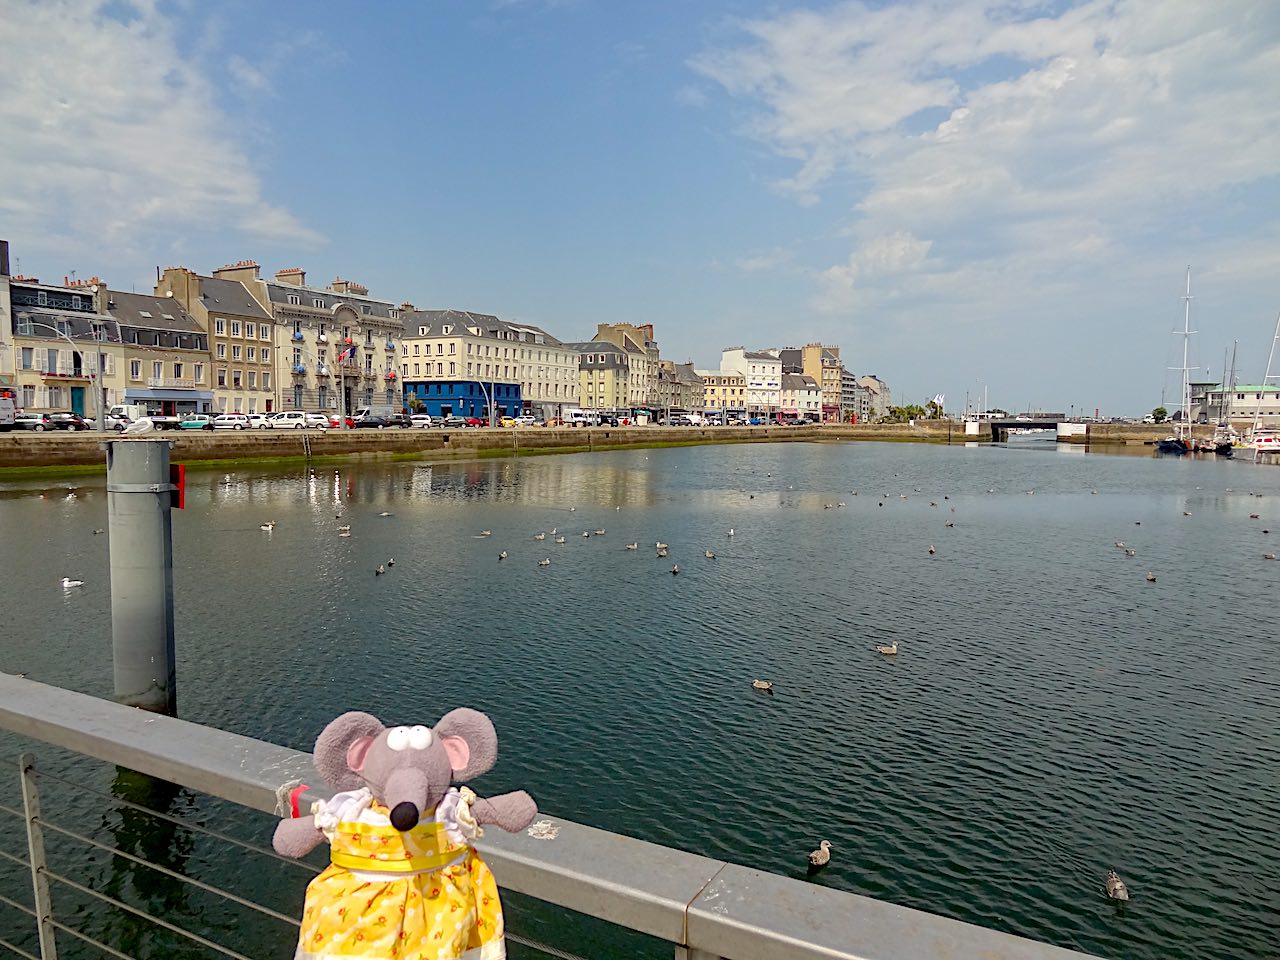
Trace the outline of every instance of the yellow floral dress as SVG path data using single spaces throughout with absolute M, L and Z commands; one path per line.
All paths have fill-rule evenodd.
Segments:
M 504 960 L 503 920 L 496 882 L 490 871 L 468 842 L 481 832 L 470 815 L 471 790 L 451 788 L 431 818 L 402 834 L 389 823 L 388 810 L 373 801 L 367 789 L 336 794 L 331 800 L 312 805 L 316 823 L 331 843 L 331 863 L 307 888 L 296 960 L 338 960 L 343 957 L 370 960 Z

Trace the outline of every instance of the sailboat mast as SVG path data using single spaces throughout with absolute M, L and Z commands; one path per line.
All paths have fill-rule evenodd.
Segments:
M 1257 432 L 1259 423 L 1261 407 L 1268 381 L 1275 378 L 1271 373 L 1275 352 L 1276 344 L 1280 339 L 1280 315 L 1278 315 L 1276 326 L 1268 358 L 1267 365 L 1261 384 L 1254 416 L 1251 434 L 1254 438 L 1255 454 L 1255 462 L 1258 458 Z
M 1186 273 L 1186 293 L 1182 298 L 1184 302 L 1184 335 L 1182 375 L 1182 428 L 1185 435 L 1190 437 L 1190 425 L 1189 421 L 1190 407 L 1189 355 L 1190 325 L 1191 285 L 1191 267 L 1188 265 Z

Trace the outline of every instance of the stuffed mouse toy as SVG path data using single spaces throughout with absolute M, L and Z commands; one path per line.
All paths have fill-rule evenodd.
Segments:
M 338 792 L 329 800 L 313 804 L 311 815 L 282 821 L 276 829 L 272 846 L 283 856 L 302 857 L 327 838 L 331 846 L 331 864 L 308 885 L 296 960 L 363 958 L 370 960 L 501 960 L 505 955 L 502 915 L 495 878 L 470 844 L 489 823 L 511 832 L 526 828 L 537 814 L 535 802 L 522 790 L 483 800 L 466 787 L 451 787 L 453 780 L 466 780 L 488 771 L 496 761 L 497 737 L 490 719 L 481 712 L 461 707 L 446 714 L 434 728 L 418 725 L 387 728 L 370 713 L 346 712 L 327 725 L 315 744 L 314 764 L 325 781 Z

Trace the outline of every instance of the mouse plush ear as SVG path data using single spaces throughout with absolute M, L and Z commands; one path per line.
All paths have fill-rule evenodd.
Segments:
M 343 714 L 329 723 L 316 740 L 313 760 L 315 767 L 327 784 L 338 791 L 359 789 L 365 784 L 359 772 L 363 767 L 365 756 L 374 739 L 386 728 L 377 718 L 367 713 L 353 711 Z
M 497 738 L 494 726 L 486 714 L 469 708 L 458 708 L 448 713 L 440 720 L 435 729 L 449 757 L 455 780 L 467 780 L 487 772 L 497 761 Z

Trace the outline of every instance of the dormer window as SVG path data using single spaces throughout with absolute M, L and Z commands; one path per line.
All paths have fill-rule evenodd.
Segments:
M 295 294 L 287 294 L 287 302 L 292 305 L 300 305 L 300 297 Z
M 445 325 L 442 329 L 442 335 L 450 335 L 452 332 L 452 325 Z
M 324 308 L 325 304 L 323 298 L 313 298 L 313 306 L 317 308 Z
M 423 326 L 419 326 L 419 336 L 426 336 L 427 327 Z

